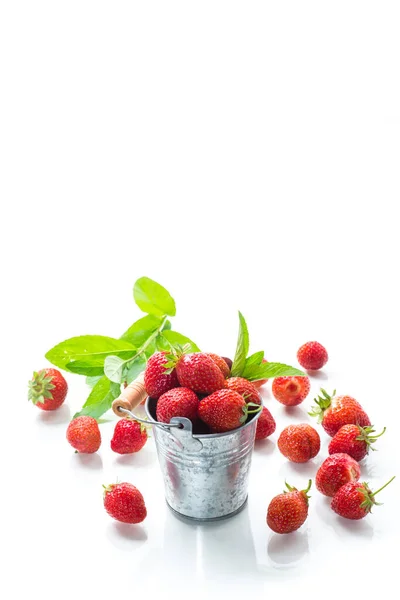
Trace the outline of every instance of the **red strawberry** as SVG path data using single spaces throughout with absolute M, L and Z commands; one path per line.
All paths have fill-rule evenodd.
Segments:
M 176 370 L 179 382 L 182 387 L 188 388 L 199 394 L 210 394 L 225 387 L 225 378 L 220 369 L 212 359 L 207 354 L 201 353 L 192 353 L 190 354 L 184 354 L 176 361 Z
M 147 512 L 143 497 L 141 493 L 136 487 L 129 483 L 125 482 L 104 486 L 104 495 L 103 499 L 105 509 L 110 516 L 119 521 L 125 523 L 136 524 L 141 522 L 147 517 Z
M 328 354 L 326 350 L 320 343 L 314 341 L 312 342 L 308 342 L 300 347 L 297 353 L 297 357 L 298 361 L 303 368 L 309 370 L 316 370 L 320 369 L 325 365 L 328 360 Z
M 275 432 L 276 428 L 276 423 L 274 419 L 269 410 L 265 407 L 263 407 L 261 414 L 257 420 L 257 424 L 255 438 L 256 440 L 260 440 L 264 439 L 268 437 Z
M 287 406 L 295 406 L 300 404 L 307 396 L 310 390 L 310 381 L 308 377 L 302 376 L 294 376 L 290 377 L 278 377 L 273 380 L 272 389 L 273 394 L 278 401 Z
M 54 410 L 60 407 L 63 403 L 67 395 L 68 387 L 66 380 L 58 370 L 51 368 L 47 368 L 33 373 L 33 377 L 29 384 L 28 399 L 39 408 L 46 411 Z
M 215 432 L 223 432 L 231 430 L 241 426 L 246 420 L 249 414 L 260 411 L 262 406 L 253 405 L 252 403 L 247 404 L 241 395 L 234 391 L 229 389 L 223 389 L 217 391 L 203 399 L 200 403 L 198 413 L 200 418 Z
M 111 449 L 115 452 L 121 454 L 128 454 L 140 451 L 146 443 L 148 437 L 146 427 L 138 422 L 130 418 L 123 418 L 118 421 L 115 427 L 111 443 Z
M 357 520 L 362 519 L 370 513 L 374 505 L 380 505 L 375 500 L 375 496 L 388 485 L 392 482 L 395 477 L 392 477 L 385 485 L 375 492 L 372 492 L 367 483 L 354 482 L 350 482 L 342 486 L 335 495 L 331 503 L 331 508 L 340 516 L 348 519 Z
M 268 379 L 262 379 L 260 380 L 252 381 L 253 385 L 258 389 L 268 382 L 270 380 Z M 264 360 L 263 358 L 262 363 L 266 363 L 268 362 L 265 358 Z
M 318 396 L 318 398 L 314 400 L 317 405 L 307 414 L 318 417 L 318 421 L 332 438 L 343 425 L 352 424 L 360 425 L 362 427 L 371 425 L 369 418 L 360 404 L 355 399 L 350 396 L 335 396 L 335 390 L 331 397 L 325 390 L 321 388 L 322 396 Z
M 307 518 L 308 514 L 308 503 L 309 497 L 307 494 L 311 486 L 311 480 L 309 480 L 308 486 L 305 490 L 299 491 L 295 488 L 285 483 L 288 490 L 281 494 L 273 498 L 269 505 L 267 515 L 267 525 L 275 532 L 281 534 L 290 533 L 300 528 Z
M 322 464 L 316 474 L 316 487 L 321 493 L 327 496 L 334 496 L 341 486 L 351 481 L 358 480 L 361 474 L 359 465 L 355 460 L 345 453 L 340 453 L 329 456 Z
M 207 353 L 207 354 L 217 365 L 220 369 L 225 378 L 229 377 L 230 373 L 230 369 L 225 359 L 216 354 L 211 353 Z
M 290 425 L 283 430 L 278 439 L 278 447 L 281 453 L 289 460 L 296 463 L 303 463 L 308 461 L 316 456 L 320 449 L 320 437 L 318 433 L 314 428 L 307 424 L 299 424 L 295 425 Z
M 329 445 L 329 454 L 341 453 L 345 453 L 360 462 L 368 453 L 370 449 L 375 450 L 372 445 L 386 430 L 386 428 L 379 434 L 375 436 L 375 431 L 372 426 L 370 427 L 362 427 L 358 425 L 350 424 L 341 427 L 332 439 Z
M 241 377 L 232 377 L 226 380 L 226 384 L 227 388 L 237 392 L 242 395 L 246 402 L 247 403 L 251 402 L 257 404 L 261 404 L 261 399 L 258 391 L 253 384 L 253 383 L 246 379 Z
M 79 453 L 94 453 L 99 449 L 101 442 L 101 434 L 96 420 L 90 416 L 79 416 L 71 421 L 67 429 L 67 440 Z
M 144 384 L 147 392 L 150 397 L 157 399 L 163 394 L 169 390 L 178 387 L 179 383 L 175 369 L 172 369 L 171 372 L 167 372 L 165 366 L 168 362 L 166 356 L 167 352 L 157 352 L 150 357 L 147 363 L 144 378 Z
M 158 421 L 166 423 L 169 423 L 171 418 L 176 417 L 184 417 L 189 419 L 193 422 L 197 419 L 198 415 L 199 399 L 193 391 L 184 387 L 183 387 L 170 390 L 162 395 L 158 400 L 156 408 L 156 416 Z

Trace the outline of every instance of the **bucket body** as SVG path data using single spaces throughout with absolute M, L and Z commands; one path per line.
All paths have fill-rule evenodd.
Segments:
M 180 418 L 171 419 L 171 423 L 180 422 L 183 429 L 153 426 L 159 462 L 164 479 L 166 500 L 170 507 L 180 515 L 198 520 L 210 520 L 223 518 L 238 512 L 244 505 L 247 499 L 248 480 L 259 412 L 254 415 L 245 425 L 230 432 L 207 435 L 197 435 L 192 433 L 192 423 L 187 419 Z M 155 422 L 155 401 L 149 397 L 146 402 L 146 411 L 150 422 Z

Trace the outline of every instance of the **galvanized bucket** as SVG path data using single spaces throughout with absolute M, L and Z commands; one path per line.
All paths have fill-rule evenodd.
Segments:
M 145 406 L 147 416 L 153 427 L 159 462 L 164 479 L 166 500 L 173 511 L 185 517 L 202 521 L 219 519 L 234 515 L 246 504 L 248 481 L 257 422 L 260 412 L 254 414 L 246 424 L 239 428 L 225 433 L 213 434 L 192 434 L 192 422 L 185 418 L 173 418 L 169 424 L 162 424 L 156 421 L 156 401 L 148 397 Z

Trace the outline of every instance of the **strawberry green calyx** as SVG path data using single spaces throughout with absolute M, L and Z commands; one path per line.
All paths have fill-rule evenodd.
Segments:
M 52 377 L 47 375 L 45 371 L 38 372 L 34 372 L 32 380 L 28 383 L 28 400 L 33 402 L 33 404 L 44 403 L 46 399 L 52 399 L 53 397 L 51 390 L 52 390 L 56 387 L 52 382 Z
M 308 494 L 312 484 L 312 480 L 310 479 L 308 483 L 308 485 L 306 489 L 300 491 L 303 495 L 307 502 L 307 504 L 310 497 Z M 284 493 L 293 492 L 297 492 L 298 490 L 296 487 L 292 486 L 285 481 L 285 485 L 287 489 L 288 490 L 284 490 Z
M 364 498 L 360 506 L 362 508 L 367 512 L 370 513 L 374 505 L 379 505 L 383 504 L 375 501 L 375 496 L 390 484 L 395 478 L 394 475 L 389 481 L 376 491 L 374 492 L 370 489 L 368 483 L 363 482 L 358 490 L 360 491 Z
M 173 346 L 170 344 L 171 348 L 170 352 L 165 355 L 168 362 L 164 364 L 165 372 L 167 374 L 171 374 L 177 363 L 182 356 L 190 352 L 190 345 L 186 344 L 182 346 L 178 344 Z
M 103 498 L 104 497 L 109 493 L 112 491 L 116 484 L 112 484 L 104 485 L 103 483 L 102 487 L 104 488 L 103 494 Z
M 314 401 L 316 404 L 308 414 L 313 417 L 317 417 L 318 423 L 322 422 L 325 412 L 329 409 L 331 405 L 332 399 L 336 394 L 336 390 L 330 395 L 321 387 L 321 395 L 314 399 Z
M 255 414 L 261 411 L 262 410 L 262 406 L 252 402 L 249 402 L 242 407 L 243 414 L 240 419 L 240 423 L 243 424 L 247 419 L 249 414 Z
M 356 440 L 362 441 L 366 443 L 368 447 L 368 450 L 377 450 L 371 445 L 380 437 L 386 432 L 386 426 L 380 434 L 375 434 L 375 430 L 372 426 L 368 426 L 364 427 L 358 426 L 360 432 L 360 436 L 357 436 Z

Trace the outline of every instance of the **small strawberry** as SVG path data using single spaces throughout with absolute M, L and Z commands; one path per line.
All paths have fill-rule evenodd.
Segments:
M 258 380 L 252 381 L 253 385 L 258 389 L 268 382 L 270 380 L 268 379 L 260 379 L 262 380 Z M 263 358 L 262 363 L 268 363 L 268 362 L 265 358 L 264 360 Z
M 144 499 L 141 493 L 136 487 L 129 483 L 125 482 L 104 486 L 103 500 L 105 509 L 110 516 L 118 521 L 125 523 L 134 524 L 142 522 L 147 517 L 147 512 Z
M 248 415 L 257 412 L 261 411 L 261 406 L 251 403 L 247 404 L 240 394 L 230 389 L 223 389 L 217 391 L 201 400 L 198 412 L 200 418 L 215 432 L 225 432 L 240 427 L 247 419 Z
M 295 406 L 300 404 L 307 396 L 310 390 L 310 381 L 308 377 L 304 376 L 294 376 L 290 377 L 279 377 L 274 379 L 272 385 L 272 393 L 277 400 L 286 406 Z
M 276 429 L 276 423 L 274 419 L 269 410 L 265 407 L 263 407 L 262 411 L 257 421 L 257 425 L 256 429 L 255 440 L 260 440 L 264 439 L 268 437 L 274 433 Z
M 146 426 L 130 418 L 123 418 L 118 421 L 115 427 L 111 443 L 111 449 L 115 452 L 121 454 L 129 454 L 137 452 L 141 450 L 145 444 L 148 438 Z
M 80 416 L 71 421 L 67 429 L 67 440 L 77 452 L 84 453 L 93 453 L 97 451 L 101 444 L 101 434 L 96 419 L 90 416 Z
M 350 482 L 342 486 L 337 492 L 333 498 L 331 504 L 331 508 L 340 516 L 348 519 L 357 520 L 361 519 L 371 513 L 373 506 L 382 504 L 375 501 L 375 496 L 394 480 L 395 475 L 383 486 L 375 492 L 372 492 L 367 483 L 354 482 Z
M 342 486 L 349 482 L 358 480 L 361 474 L 359 465 L 355 460 L 345 453 L 340 453 L 329 456 L 322 464 L 316 474 L 316 480 L 315 480 L 317 489 L 324 495 L 332 497 L 340 488 Z
M 170 390 L 162 395 L 158 400 L 156 408 L 156 416 L 158 421 L 166 423 L 169 423 L 171 418 L 176 417 L 184 417 L 189 419 L 193 422 L 197 419 L 198 415 L 199 399 L 193 391 L 184 387 L 183 387 Z
M 230 373 L 230 369 L 225 359 L 220 356 L 216 354 L 211 353 L 207 353 L 207 354 L 215 363 L 220 369 L 224 377 L 225 378 L 229 377 Z
M 231 371 L 233 363 L 232 359 L 226 357 L 222 357 L 225 362 L 227 363 L 229 370 L 230 371 Z
M 261 399 L 258 391 L 253 384 L 253 383 L 246 379 L 241 377 L 232 377 L 227 379 L 226 384 L 227 388 L 237 392 L 238 393 L 243 396 L 243 397 L 247 403 L 251 402 L 257 404 L 261 404 Z
M 303 368 L 307 370 L 319 370 L 327 363 L 328 359 L 328 354 L 326 350 L 320 343 L 314 341 L 308 342 L 300 347 L 297 353 L 297 357 L 298 361 Z
M 171 372 L 167 372 L 165 366 L 169 362 L 166 357 L 167 353 L 165 352 L 157 352 L 149 358 L 147 363 L 144 378 L 145 389 L 150 397 L 157 399 L 163 394 L 169 390 L 179 386 L 177 375 L 175 369 L 172 369 Z
M 67 395 L 68 387 L 66 380 L 58 370 L 51 368 L 47 368 L 33 373 L 33 377 L 29 384 L 28 399 L 39 408 L 46 411 L 54 410 L 60 407 L 63 403 Z
M 369 418 L 360 404 L 352 396 L 336 396 L 336 391 L 330 396 L 325 390 L 321 388 L 322 395 L 315 399 L 316 406 L 308 413 L 311 416 L 316 416 L 323 427 L 332 438 L 343 425 L 352 424 L 359 425 L 363 427 L 372 425 Z
M 169 360 L 166 366 L 168 369 L 176 367 L 176 371 L 179 383 L 182 387 L 188 388 L 199 394 L 210 394 L 225 387 L 226 383 L 225 378 L 220 369 L 211 357 L 204 353 L 197 353 L 183 354 L 179 349 L 174 351 L 167 356 Z
M 267 513 L 267 524 L 275 533 L 284 534 L 290 533 L 300 528 L 306 520 L 308 515 L 308 505 L 309 497 L 307 494 L 311 487 L 311 480 L 309 480 L 308 487 L 304 490 L 300 491 L 284 482 L 288 490 L 272 499 L 269 505 Z
M 375 431 L 373 427 L 362 427 L 358 425 L 350 424 L 341 427 L 332 439 L 329 445 L 329 454 L 341 453 L 345 453 L 360 462 L 369 452 L 370 449 L 375 451 L 375 449 L 372 445 L 379 437 L 385 433 L 386 429 L 385 427 L 380 434 L 375 434 Z
M 294 425 L 289 425 L 283 430 L 278 439 L 278 447 L 281 453 L 289 460 L 296 463 L 303 463 L 308 461 L 316 456 L 320 449 L 320 437 L 318 433 L 314 428 L 307 424 L 298 424 Z

